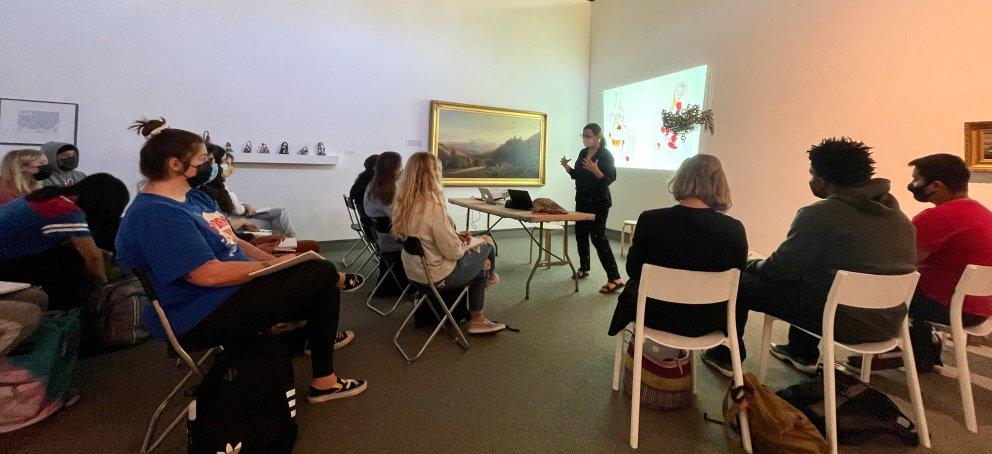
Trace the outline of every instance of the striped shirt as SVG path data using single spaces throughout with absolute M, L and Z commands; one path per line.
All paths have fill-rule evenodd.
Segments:
M 85 219 L 85 215 L 71 199 L 60 196 L 44 201 L 29 202 L 23 197 L 14 200 L 0 207 L 0 242 L 3 246 L 0 250 L 0 260 L 18 260 L 47 251 L 63 243 L 72 237 L 90 237 L 91 233 Z

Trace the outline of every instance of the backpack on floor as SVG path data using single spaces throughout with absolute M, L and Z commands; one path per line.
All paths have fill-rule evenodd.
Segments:
M 914 424 L 887 395 L 854 377 L 840 371 L 836 371 L 837 431 L 838 443 L 845 445 L 858 445 L 880 435 L 887 435 L 897 439 L 907 446 L 916 446 L 920 443 Z M 824 381 L 821 369 L 817 376 L 807 381 L 780 390 L 777 394 L 807 415 L 821 433 L 826 434 L 823 390 Z
M 8 432 L 40 422 L 63 407 L 72 396 L 69 391 L 73 380 L 80 338 L 79 309 L 64 315 L 42 317 L 36 331 L 21 344 L 12 355 L 0 360 L 0 433 Z
M 829 444 L 804 414 L 784 400 L 770 391 L 750 373 L 744 373 L 744 386 L 739 389 L 731 386 L 725 399 L 723 407 L 725 438 L 732 453 L 744 453 L 737 415 L 746 411 L 753 453 L 806 453 L 813 454 L 829 452 Z
M 141 317 L 150 303 L 138 278 L 132 275 L 105 285 L 92 294 L 86 308 L 86 317 L 88 321 L 88 330 L 87 343 L 98 349 L 134 345 L 149 338 L 149 334 L 141 325 Z
M 414 316 L 414 320 L 415 326 L 421 328 L 425 327 L 434 328 L 440 320 L 431 310 L 428 304 L 434 305 L 433 306 L 439 316 L 444 317 L 444 311 L 428 289 L 428 298 L 418 309 Z M 470 313 L 465 300 L 468 296 L 466 295 L 456 308 L 452 309 L 452 315 L 457 322 L 461 322 L 469 319 Z M 439 288 L 439 292 L 444 300 L 446 305 L 450 305 L 457 297 L 462 287 L 446 291 Z
M 242 454 L 263 453 L 290 453 L 297 438 L 298 429 L 296 420 L 297 400 L 292 367 L 288 354 L 269 336 L 261 336 L 244 344 L 226 348 L 218 355 L 206 376 L 194 392 L 194 399 L 189 405 L 187 452 L 194 454 L 209 454 L 237 452 Z

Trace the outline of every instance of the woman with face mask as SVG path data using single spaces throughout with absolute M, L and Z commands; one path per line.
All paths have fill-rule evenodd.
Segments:
M 576 168 L 570 167 L 570 160 L 562 156 L 560 163 L 576 184 L 576 211 L 596 214 L 595 220 L 576 222 L 575 233 L 580 262 L 576 278 L 588 278 L 591 265 L 589 243 L 591 238 L 592 244 L 596 248 L 599 259 L 606 272 L 608 281 L 599 291 L 604 294 L 615 293 L 624 286 L 609 241 L 606 237 L 606 222 L 612 202 L 609 186 L 616 180 L 616 171 L 612 154 L 606 149 L 601 128 L 598 124 L 590 123 L 583 128 L 581 136 L 583 143 L 583 148 L 578 155 Z
M 366 381 L 342 378 L 337 374 L 332 361 L 334 348 L 350 342 L 355 333 L 337 333 L 341 293 L 356 291 L 365 280 L 359 275 L 338 273 L 334 265 L 327 260 L 311 260 L 265 276 L 254 278 L 249 274 L 295 257 L 291 254 L 277 258 L 238 238 L 214 200 L 196 188 L 216 177 L 220 169 L 198 134 L 168 127 L 164 119 L 138 121 L 132 127 L 147 139 L 140 152 L 140 171 L 148 180 L 146 187 L 136 197 L 123 218 L 116 242 L 120 266 L 147 273 L 180 344 L 189 349 L 240 345 L 278 323 L 306 320 L 311 351 L 312 378 L 307 399 L 313 403 L 354 396 L 366 390 Z M 157 338 L 165 340 L 165 332 L 150 308 L 144 317 L 146 329 Z
M 237 220 L 242 224 L 247 223 L 257 227 L 253 231 L 260 229 L 269 229 L 277 234 L 289 237 L 295 237 L 296 235 L 288 210 L 284 208 L 271 208 L 261 211 L 247 203 L 240 202 L 236 194 L 227 187 L 227 197 L 231 202 L 229 212 L 225 207 L 225 211 L 233 221 Z M 234 160 L 234 155 L 226 152 L 221 163 L 222 175 L 225 180 L 230 178 L 235 169 Z
M 0 166 L 0 206 L 42 187 L 42 182 L 51 176 L 52 170 L 45 155 L 40 150 L 23 149 L 9 151 L 4 157 Z

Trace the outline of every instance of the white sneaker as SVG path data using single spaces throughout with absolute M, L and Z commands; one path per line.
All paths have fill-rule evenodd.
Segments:
M 468 324 L 468 332 L 471 334 L 485 334 L 498 332 L 503 330 L 506 328 L 506 324 L 494 322 L 486 319 L 482 321 L 470 321 Z

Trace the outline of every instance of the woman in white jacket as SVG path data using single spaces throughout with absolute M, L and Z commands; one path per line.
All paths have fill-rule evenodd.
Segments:
M 453 222 L 448 215 L 443 197 L 441 165 L 435 156 L 421 151 L 411 156 L 399 179 L 393 210 L 393 234 L 400 238 L 417 237 L 422 243 L 429 272 L 439 290 L 445 288 L 459 288 L 469 283 L 469 308 L 471 315 L 468 325 L 468 332 L 472 334 L 494 333 L 505 329 L 505 324 L 489 321 L 483 314 L 486 288 L 496 282 L 492 239 L 487 236 L 481 237 L 482 242 L 476 241 L 466 232 L 459 233 L 455 231 Z M 428 283 L 427 274 L 419 258 L 411 256 L 404 251 L 401 257 L 408 278 L 416 282 Z

